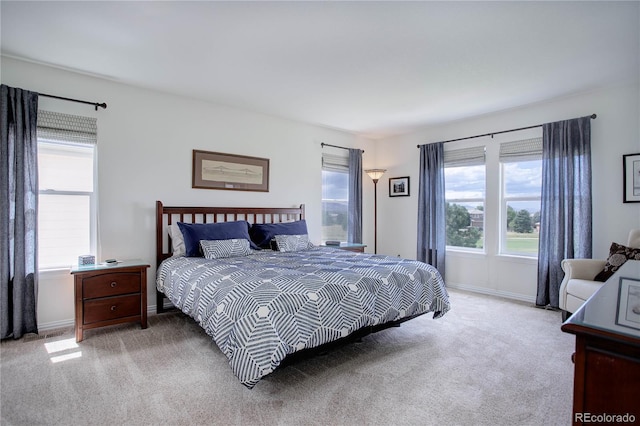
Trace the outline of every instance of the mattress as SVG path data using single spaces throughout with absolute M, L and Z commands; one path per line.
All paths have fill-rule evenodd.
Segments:
M 251 388 L 276 368 L 287 355 L 343 338 L 364 327 L 375 326 L 429 312 L 436 318 L 443 316 L 451 307 L 443 279 L 435 268 L 422 262 L 379 255 L 365 254 L 324 247 L 314 247 L 296 252 L 253 251 L 251 255 L 210 260 L 197 257 L 172 257 L 162 262 L 157 271 L 157 288 L 167 296 L 175 306 L 194 319 L 207 333 L 226 356 L 233 371 L 243 385 Z

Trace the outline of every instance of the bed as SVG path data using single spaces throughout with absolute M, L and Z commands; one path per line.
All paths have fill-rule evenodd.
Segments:
M 157 200 L 156 207 L 157 269 L 156 280 L 158 313 L 165 311 L 165 297 L 176 308 L 193 318 L 207 333 L 226 356 L 233 371 L 243 385 L 252 388 L 264 377 L 294 355 L 346 339 L 351 336 L 377 331 L 430 312 L 438 319 L 450 309 L 447 291 L 440 275 L 431 265 L 411 260 L 315 246 L 308 241 L 303 206 L 292 208 L 167 207 Z

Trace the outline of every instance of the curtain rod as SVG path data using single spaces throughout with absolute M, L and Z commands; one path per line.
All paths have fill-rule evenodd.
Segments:
M 478 135 L 467 137 L 460 138 L 444 141 L 441 143 L 445 143 L 471 139 L 481 137 L 490 136 L 493 138 L 494 135 L 511 132 L 529 129 L 535 128 L 543 126 L 543 124 L 538 124 L 540 125 L 536 125 L 507 130 L 500 131 L 494 132 Z M 589 116 L 591 119 L 595 119 L 597 116 L 595 113 Z M 416 146 L 420 149 L 420 144 Z
M 349 150 L 350 148 L 343 147 L 341 146 L 333 145 L 325 143 L 321 143 L 321 147 L 327 146 L 342 149 Z M 366 152 L 363 150 L 359 150 L 363 153 Z
M 52 95 L 41 93 L 39 93 L 39 96 L 42 96 L 57 99 L 63 100 L 80 103 L 86 104 L 95 106 L 94 107 L 97 112 L 99 106 L 104 109 L 108 108 L 106 103 L 100 103 L 92 102 L 81 100 Z

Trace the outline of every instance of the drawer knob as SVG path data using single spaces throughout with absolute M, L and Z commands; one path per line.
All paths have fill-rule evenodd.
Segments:
M 115 311 L 117 306 L 116 305 L 112 305 L 110 309 L 111 311 Z
M 114 288 L 118 285 L 117 284 L 114 280 L 114 282 L 111 282 L 110 286 L 113 288 Z

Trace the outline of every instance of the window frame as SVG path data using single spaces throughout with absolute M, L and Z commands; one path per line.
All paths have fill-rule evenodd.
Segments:
M 323 154 L 322 159 L 322 165 L 321 172 L 341 173 L 347 175 L 347 185 L 345 189 L 347 194 L 347 199 L 324 199 L 324 178 L 322 181 L 322 188 L 321 206 L 323 206 L 325 201 L 335 201 L 339 202 L 346 201 L 347 205 L 347 216 L 348 218 L 349 187 L 348 178 L 349 174 L 348 157 L 327 154 Z M 321 220 L 321 241 L 331 240 L 324 233 L 324 208 L 321 207 L 322 211 Z M 347 227 L 344 238 L 341 242 L 346 242 L 349 236 L 348 221 L 347 222 Z
M 503 142 L 500 147 L 501 151 L 498 161 L 499 162 L 500 190 L 499 196 L 500 210 L 499 228 L 498 232 L 499 238 L 498 254 L 502 256 L 509 256 L 522 257 L 532 259 L 537 259 L 539 255 L 538 250 L 534 253 L 519 251 L 507 251 L 508 222 L 508 206 L 510 202 L 536 202 L 541 206 L 541 190 L 537 196 L 532 196 L 516 195 L 510 196 L 506 194 L 507 189 L 506 166 L 508 164 L 536 161 L 540 161 L 540 173 L 542 173 L 542 138 L 530 138 L 532 139 L 519 140 L 508 142 Z M 507 155 L 503 155 L 503 147 L 507 147 L 506 151 L 510 151 Z
M 462 203 L 465 204 L 481 204 L 483 207 L 483 223 L 481 231 L 482 248 L 457 246 L 446 244 L 446 250 L 451 251 L 482 254 L 486 254 L 487 246 L 485 230 L 486 230 L 487 220 L 486 214 L 487 206 L 487 171 L 486 148 L 485 144 L 478 146 L 473 146 L 466 148 L 461 148 L 445 151 L 444 165 L 445 197 L 445 203 L 452 204 Z M 447 187 L 446 169 L 464 167 L 475 167 L 481 165 L 484 169 L 484 197 L 456 198 L 446 198 Z
M 98 205 L 97 134 L 95 130 L 96 118 L 76 116 L 45 111 L 39 111 L 37 142 L 39 156 L 42 148 L 52 150 L 61 149 L 65 147 L 91 148 L 91 158 L 93 182 L 91 191 L 48 188 L 42 189 L 38 181 L 38 199 L 41 195 L 54 196 L 76 196 L 89 197 L 89 252 L 99 258 L 98 229 Z M 68 269 L 69 263 L 58 265 L 48 265 L 43 267 L 40 261 L 40 250 L 38 250 L 38 272 L 56 271 Z M 38 225 L 39 227 L 41 210 L 39 206 L 38 211 Z M 84 255 L 89 253 L 79 253 L 76 255 Z

